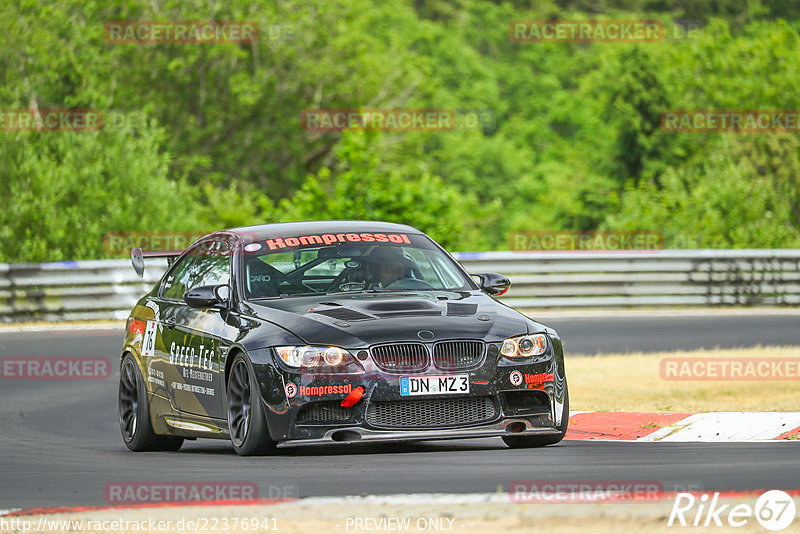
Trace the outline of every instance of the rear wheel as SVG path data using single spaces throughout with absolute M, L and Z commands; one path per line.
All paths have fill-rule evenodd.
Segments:
M 235 357 L 231 367 L 227 390 L 228 404 L 228 421 L 231 440 L 237 453 L 243 456 L 264 455 L 274 450 L 276 443 L 269 435 L 265 412 L 258 385 L 255 378 L 251 363 L 244 354 L 239 353 Z
M 558 428 L 559 434 L 524 436 L 503 436 L 502 439 L 510 448 L 533 448 L 556 444 L 560 442 L 564 437 L 567 431 L 569 415 L 569 401 L 568 390 L 565 389 L 565 397 L 561 423 Z
M 178 450 L 183 444 L 183 438 L 178 437 L 158 435 L 153 431 L 150 419 L 148 398 L 143 378 L 135 359 L 131 354 L 127 354 L 124 358 L 121 366 L 118 399 L 119 422 L 124 443 L 131 451 L 171 451 Z

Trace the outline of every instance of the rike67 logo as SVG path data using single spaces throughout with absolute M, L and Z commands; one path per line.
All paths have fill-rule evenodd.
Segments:
M 668 526 L 672 526 L 677 522 L 681 526 L 705 527 L 714 526 L 724 526 L 725 522 L 729 527 L 739 527 L 747 525 L 754 517 L 763 528 L 773 531 L 779 531 L 785 529 L 793 522 L 796 512 L 796 506 L 791 496 L 782 490 L 771 490 L 761 494 L 753 507 L 748 504 L 741 503 L 736 505 L 719 503 L 719 492 L 715 492 L 711 497 L 707 494 L 702 494 L 698 497 L 690 493 L 678 493 L 668 520 Z

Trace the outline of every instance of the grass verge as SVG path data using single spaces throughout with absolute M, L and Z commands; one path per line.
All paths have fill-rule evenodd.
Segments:
M 616 354 L 589 356 L 566 356 L 571 410 L 610 411 L 681 412 L 732 411 L 800 411 L 800 380 L 716 380 L 712 381 L 666 380 L 660 375 L 660 361 L 666 358 L 754 358 L 758 360 L 773 358 L 800 358 L 800 347 L 759 347 L 747 349 L 726 349 L 671 352 Z

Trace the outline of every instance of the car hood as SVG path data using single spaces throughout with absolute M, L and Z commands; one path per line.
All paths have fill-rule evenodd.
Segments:
M 297 297 L 247 303 L 249 311 L 261 319 L 287 329 L 309 345 L 333 345 L 345 348 L 360 348 L 389 341 L 433 341 L 458 338 L 482 339 L 491 342 L 528 332 L 527 319 L 520 313 L 498 302 L 481 292 L 404 291 L 396 293 L 360 293 L 327 295 L 323 297 Z

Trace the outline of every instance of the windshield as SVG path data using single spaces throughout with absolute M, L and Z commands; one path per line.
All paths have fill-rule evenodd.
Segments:
M 460 271 L 455 263 L 423 235 L 366 233 L 358 233 L 309 235 L 279 238 L 251 243 L 244 246 L 243 276 L 246 299 L 272 298 L 369 291 L 438 290 L 472 290 L 469 279 Z

